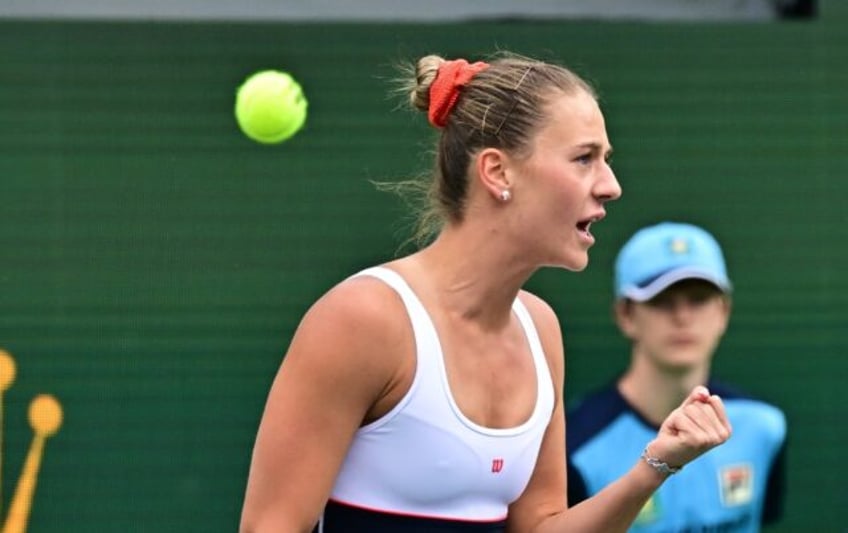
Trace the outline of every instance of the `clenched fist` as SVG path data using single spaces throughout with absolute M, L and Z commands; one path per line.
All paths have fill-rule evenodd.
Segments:
M 656 437 L 648 446 L 648 455 L 664 462 L 672 468 L 679 468 L 716 446 L 721 444 L 731 437 L 732 430 L 722 400 L 716 395 L 711 395 L 705 386 L 697 386 L 689 395 L 664 421 Z

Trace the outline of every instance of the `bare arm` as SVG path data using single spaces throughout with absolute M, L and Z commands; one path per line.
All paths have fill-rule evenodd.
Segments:
M 589 533 L 594 532 L 603 533 L 626 532 L 644 504 L 666 478 L 638 458 L 634 458 L 634 466 L 629 472 L 594 496 L 571 508 L 566 508 L 565 429 L 563 398 L 564 368 L 561 332 L 555 314 L 545 303 L 530 294 L 524 300 L 531 312 L 543 343 L 557 390 L 557 406 L 544 438 L 535 470 L 526 490 L 510 507 L 508 529 L 511 533 Z M 657 436 L 649 445 L 650 453 L 671 465 L 684 465 L 729 438 L 731 430 L 721 400 L 716 396 L 710 396 L 703 387 L 697 387 L 689 396 L 664 422 Z
M 405 342 L 403 322 L 393 317 L 406 316 L 394 307 L 399 304 L 392 290 L 373 278 L 358 278 L 344 282 L 326 294 L 307 312 L 297 330 L 269 393 L 254 447 L 239 530 L 246 533 L 271 531 L 285 533 L 307 533 L 314 527 L 324 507 L 338 471 L 356 430 L 392 383 Z

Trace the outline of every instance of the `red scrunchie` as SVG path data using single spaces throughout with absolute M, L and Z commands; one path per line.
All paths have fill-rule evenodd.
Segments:
M 490 66 L 484 62 L 476 62 L 470 65 L 464 58 L 443 62 L 438 69 L 436 77 L 432 83 L 429 92 L 429 99 L 428 120 L 434 127 L 443 128 L 446 124 L 448 115 L 458 99 L 460 88 L 464 86 L 479 72 Z

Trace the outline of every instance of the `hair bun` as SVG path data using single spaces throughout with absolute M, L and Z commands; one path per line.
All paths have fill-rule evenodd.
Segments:
M 410 93 L 410 102 L 412 106 L 421 111 L 427 113 L 429 109 L 430 99 L 430 88 L 437 76 L 439 68 L 446 60 L 440 56 L 436 55 L 428 55 L 419 59 L 416 64 L 415 71 L 415 80 L 414 87 Z

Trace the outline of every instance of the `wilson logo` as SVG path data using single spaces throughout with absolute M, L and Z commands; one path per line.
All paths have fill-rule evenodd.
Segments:
M 499 473 L 502 471 L 504 464 L 504 460 L 501 458 L 496 458 L 492 460 L 491 472 L 494 473 Z

